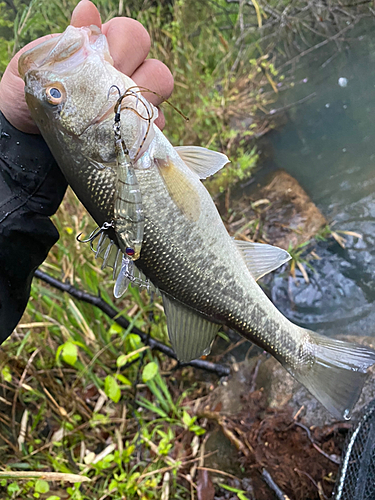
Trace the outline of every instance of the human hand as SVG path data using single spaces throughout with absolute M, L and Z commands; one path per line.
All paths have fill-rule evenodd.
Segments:
M 171 95 L 173 88 L 173 78 L 170 71 L 162 62 L 155 59 L 146 59 L 150 49 L 150 38 L 144 27 L 136 20 L 124 17 L 114 18 L 102 25 L 100 15 L 94 4 L 88 0 L 81 0 L 72 13 L 71 24 L 76 27 L 95 25 L 99 26 L 107 37 L 111 55 L 114 61 L 114 66 L 120 71 L 131 77 L 137 85 L 145 87 L 167 98 Z M 26 45 L 15 55 L 7 67 L 0 84 L 0 109 L 9 122 L 18 129 L 24 132 L 38 134 L 39 130 L 32 119 L 24 98 L 24 83 L 18 73 L 18 59 L 22 53 L 48 39 L 58 34 L 45 36 Z M 153 94 L 147 94 L 147 99 L 157 106 L 164 100 Z M 165 123 L 163 114 L 160 112 L 155 124 L 162 129 Z

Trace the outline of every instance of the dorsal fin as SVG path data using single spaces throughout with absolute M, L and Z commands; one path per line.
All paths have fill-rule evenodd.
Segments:
M 209 353 L 212 344 L 220 327 L 220 325 L 211 322 L 198 314 L 198 313 L 162 292 L 164 308 L 167 319 L 167 325 L 170 341 L 179 361 L 187 362 Z
M 200 179 L 205 179 L 214 174 L 230 161 L 225 154 L 210 150 L 204 147 L 192 146 L 179 146 L 174 148 L 181 158 L 190 169 L 198 175 Z
M 235 242 L 242 255 L 249 270 L 254 279 L 257 280 L 266 274 L 276 269 L 291 259 L 290 255 L 287 251 L 273 245 L 236 240 Z

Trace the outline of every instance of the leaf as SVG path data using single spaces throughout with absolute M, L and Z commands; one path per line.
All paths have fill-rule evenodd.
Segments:
M 40 493 L 47 493 L 49 490 L 49 486 L 48 482 L 40 479 L 41 480 L 37 480 L 35 484 L 35 492 Z
M 0 471 L 0 478 L 15 479 L 33 479 L 42 478 L 46 481 L 65 481 L 74 483 L 81 482 L 89 482 L 92 480 L 85 476 L 75 474 L 55 472 L 26 471 Z M 11 484 L 17 484 L 16 482 Z
M 183 414 L 182 419 L 185 425 L 189 428 L 192 423 L 192 419 L 186 410 L 183 410 Z
M 337 242 L 342 248 L 345 248 L 345 244 L 346 242 L 345 238 L 341 237 L 337 232 L 333 231 L 331 231 L 331 235 Z
M 10 483 L 7 488 L 8 493 L 12 494 L 18 492 L 20 488 L 16 482 L 12 482 L 14 483 Z
M 309 278 L 305 268 L 301 262 L 297 261 L 296 263 L 306 283 L 310 283 Z
M 140 337 L 136 334 L 129 333 L 126 339 L 129 343 L 131 350 L 134 351 L 138 349 L 140 347 L 141 341 Z
M 12 377 L 9 366 L 7 365 L 5 365 L 2 370 L 2 376 L 6 382 L 10 382 L 12 381 Z
M 356 237 L 359 239 L 363 239 L 363 238 L 362 234 L 358 233 L 354 231 L 344 230 L 338 230 L 337 233 L 339 233 L 351 236 Z
M 121 374 L 116 374 L 115 376 L 117 380 L 118 380 L 125 385 L 132 386 L 132 384 L 130 380 L 128 378 Z
M 138 399 L 138 403 L 145 408 L 157 414 L 161 417 L 163 418 L 167 418 L 168 416 L 168 414 L 158 407 L 144 398 L 145 397 L 141 397 Z
M 125 364 L 134 360 L 138 358 L 140 353 L 150 348 L 148 347 L 150 346 L 143 346 L 136 350 L 131 352 L 128 354 L 123 354 L 118 357 L 116 361 L 117 367 L 120 368 L 125 365 Z
M 248 500 L 250 499 L 246 496 L 245 496 L 244 492 L 238 492 L 237 495 L 239 499 L 240 500 Z
M 113 323 L 110 328 L 109 330 L 109 334 L 111 335 L 116 334 L 120 334 L 122 332 L 123 328 L 118 324 L 117 323 Z
M 150 362 L 143 368 L 142 378 L 145 383 L 151 380 L 157 375 L 158 371 L 158 365 L 154 362 Z
M 195 433 L 196 436 L 198 436 L 202 435 L 206 433 L 206 430 L 201 427 L 198 425 L 193 425 L 189 427 L 189 429 L 190 431 Z
M 239 499 L 240 500 L 249 500 L 249 498 L 245 495 L 245 491 L 243 490 L 226 485 L 222 484 L 221 487 L 229 491 L 236 493 Z
M 120 400 L 121 395 L 121 391 L 118 384 L 116 380 L 113 376 L 109 375 L 105 378 L 105 385 L 104 389 L 105 393 L 110 399 L 116 403 Z
M 260 7 L 257 1 L 255 0 L 251 0 L 252 3 L 256 12 L 257 20 L 259 29 L 260 28 L 262 27 L 262 19 Z
M 117 367 L 120 368 L 126 364 L 129 358 L 127 355 L 122 354 L 122 355 L 119 356 L 116 361 Z
M 78 349 L 76 345 L 72 342 L 69 341 L 64 344 L 63 344 L 61 352 L 62 357 L 63 361 L 72 366 L 74 366 L 77 360 L 78 356 Z

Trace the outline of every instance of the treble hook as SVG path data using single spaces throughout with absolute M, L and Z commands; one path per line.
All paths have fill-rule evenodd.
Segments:
M 84 240 L 80 239 L 80 236 L 84 233 L 80 233 L 76 236 L 76 240 L 81 243 L 89 243 L 91 244 L 95 238 L 99 236 L 102 232 L 106 231 L 111 228 L 113 228 L 113 223 L 111 222 L 112 223 L 105 222 L 102 227 L 98 227 L 93 231 L 91 233 L 88 238 Z
M 121 93 L 120 88 L 116 85 L 115 84 L 110 87 L 107 95 L 107 98 L 108 100 L 112 89 L 114 88 L 118 91 L 119 97 L 121 97 Z
M 135 96 L 136 100 L 135 108 L 137 108 L 140 98 L 139 100 L 139 94 L 130 88 L 125 92 L 124 96 L 129 94 L 133 94 L 131 95 Z

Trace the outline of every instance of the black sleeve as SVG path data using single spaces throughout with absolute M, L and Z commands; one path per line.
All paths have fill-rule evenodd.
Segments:
M 59 233 L 48 217 L 55 213 L 64 196 L 67 184 L 49 149 L 41 136 L 23 133 L 13 127 L 0 112 L 0 344 L 9 336 L 19 321 L 27 304 L 33 275 L 35 270 L 45 259 L 50 249 L 58 239 Z

